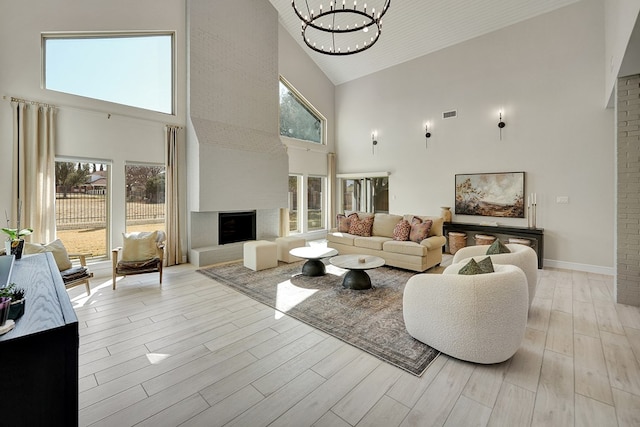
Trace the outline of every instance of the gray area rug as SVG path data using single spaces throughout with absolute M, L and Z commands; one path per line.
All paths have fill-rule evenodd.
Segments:
M 342 275 L 347 271 L 326 263 L 327 275 L 320 277 L 309 277 L 301 275 L 302 261 L 290 264 L 281 263 L 275 268 L 255 272 L 243 266 L 242 261 L 198 270 L 199 272 L 252 298 L 363 350 L 419 377 L 440 352 L 410 336 L 406 330 L 402 312 L 402 299 L 405 282 L 416 273 L 386 266 L 369 271 L 374 289 L 360 291 L 342 288 Z M 436 266 L 427 272 L 438 274 L 444 269 Z

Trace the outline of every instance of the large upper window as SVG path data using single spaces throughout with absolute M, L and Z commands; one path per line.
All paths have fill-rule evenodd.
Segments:
M 323 116 L 299 93 L 287 82 L 281 79 L 279 88 L 280 100 L 280 135 L 301 140 L 320 144 L 324 143 L 323 137 L 325 120 Z
M 173 33 L 116 34 L 43 34 L 44 76 L 44 87 L 48 89 L 165 113 L 172 114 L 174 105 L 173 96 Z

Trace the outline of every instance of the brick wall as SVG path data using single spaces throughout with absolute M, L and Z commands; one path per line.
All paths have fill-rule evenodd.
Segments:
M 617 95 L 617 110 L 618 124 L 617 147 L 617 273 L 616 299 L 618 303 L 640 306 L 640 75 L 618 78 Z

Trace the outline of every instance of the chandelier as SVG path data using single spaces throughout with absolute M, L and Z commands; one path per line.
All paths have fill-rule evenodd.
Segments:
M 382 25 L 381 19 L 389 8 L 390 0 L 370 0 L 359 8 L 357 0 L 353 1 L 353 6 L 345 4 L 346 0 L 330 1 L 328 7 L 323 8 L 322 2 L 317 8 L 308 4 L 316 0 L 292 0 L 291 4 L 296 14 L 301 20 L 301 31 L 304 42 L 311 49 L 322 54 L 333 55 L 349 55 L 364 51 L 374 45 L 380 37 Z M 377 2 L 377 7 L 370 7 Z

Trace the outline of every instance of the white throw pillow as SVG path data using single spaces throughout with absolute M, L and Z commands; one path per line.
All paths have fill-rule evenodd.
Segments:
M 60 239 L 57 239 L 46 245 L 36 244 L 25 242 L 24 250 L 24 254 L 35 254 L 39 253 L 52 252 L 56 263 L 60 271 L 66 270 L 72 267 L 72 264 L 67 251 Z
M 139 261 L 152 259 L 157 256 L 157 246 L 156 242 L 157 238 L 157 231 L 152 232 L 123 233 L 123 242 L 122 261 Z

